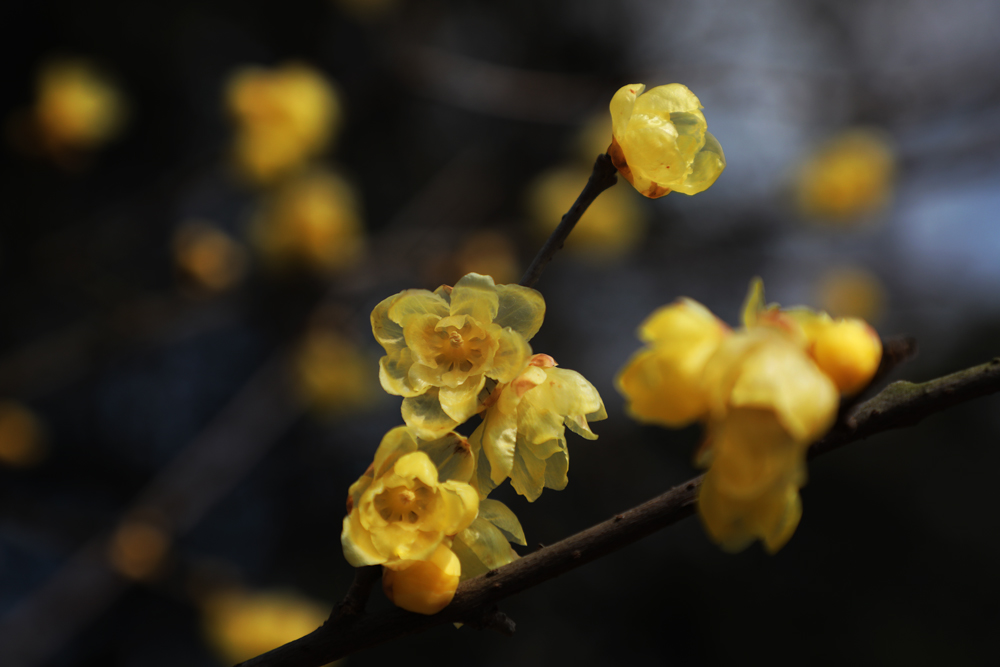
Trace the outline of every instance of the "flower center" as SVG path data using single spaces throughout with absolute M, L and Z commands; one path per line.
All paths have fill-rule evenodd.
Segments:
M 486 342 L 481 332 L 467 324 L 461 328 L 449 326 L 438 334 L 442 341 L 435 362 L 440 366 L 445 366 L 448 371 L 458 371 L 468 373 L 483 363 L 484 359 L 484 349 Z
M 383 519 L 391 523 L 398 522 L 417 523 L 428 510 L 428 506 L 433 495 L 433 490 L 418 481 L 413 489 L 402 486 L 388 489 L 378 494 L 374 499 L 374 505 L 376 510 Z

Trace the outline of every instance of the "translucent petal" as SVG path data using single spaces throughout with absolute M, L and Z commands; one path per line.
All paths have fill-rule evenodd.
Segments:
M 480 502 L 479 511 L 479 518 L 491 523 L 501 531 L 509 541 L 526 546 L 526 540 L 520 523 L 513 511 L 500 501 L 491 499 L 487 499 Z
M 390 320 L 405 328 L 410 318 L 415 315 L 434 315 L 438 318 L 449 315 L 449 306 L 441 296 L 422 289 L 411 289 L 401 292 L 389 306 L 387 315 Z
M 446 335 L 439 332 L 436 327 L 442 318 L 434 314 L 415 313 L 410 315 L 403 327 L 404 335 L 408 347 L 411 351 L 415 362 L 435 369 L 438 365 L 436 359 L 440 355 L 443 343 L 443 339 Z
M 632 115 L 634 105 L 638 96 L 642 94 L 645 89 L 644 84 L 629 84 L 619 89 L 612 98 L 610 105 L 610 109 L 612 120 L 612 129 L 614 137 L 620 137 L 624 135 L 628 122 Z
M 389 311 L 392 305 L 400 295 L 396 294 L 385 299 L 374 308 L 371 315 L 372 330 L 375 338 L 385 349 L 387 353 L 391 354 L 405 347 L 402 327 L 389 318 Z
M 549 410 L 563 416 L 572 414 L 583 415 L 598 411 L 603 405 L 600 396 L 595 387 L 578 372 L 560 368 L 546 369 L 547 381 L 527 395 L 538 409 Z
M 697 112 L 702 106 L 699 100 L 692 91 L 682 84 L 673 83 L 654 87 L 647 91 L 636 100 L 633 110 L 633 114 L 647 114 L 651 115 L 657 113 Z
M 494 407 L 486 410 L 483 415 L 483 421 L 469 440 L 479 438 L 475 441 L 480 445 L 491 470 L 490 478 L 494 487 L 508 477 L 512 468 L 517 437 L 518 422 L 516 413 L 507 413 Z
M 408 480 L 418 480 L 432 489 L 438 485 L 438 475 L 437 470 L 427 453 L 416 451 L 401 456 L 394 464 L 393 471 L 401 478 Z
M 439 391 L 439 397 L 441 408 L 445 414 L 456 422 L 463 423 L 477 413 L 479 408 L 478 396 L 485 384 L 485 375 L 473 376 L 457 387 L 442 386 Z
M 434 526 L 439 528 L 445 535 L 453 535 L 471 524 L 477 515 L 479 506 L 479 497 L 469 484 L 453 481 L 448 481 L 439 485 L 441 503 L 434 513 Z
M 546 462 L 539 459 L 531 452 L 529 447 L 519 444 L 516 449 L 514 462 L 510 478 L 512 485 L 517 493 L 524 496 L 529 502 L 534 502 L 541 494 L 544 486 Z
M 499 297 L 492 277 L 471 272 L 459 280 L 453 288 L 451 295 L 450 311 L 452 315 L 468 315 L 483 325 L 493 322 L 498 311 Z
M 743 326 L 749 329 L 756 326 L 760 313 L 765 310 L 766 305 L 763 281 L 758 275 L 752 279 L 748 293 L 741 310 Z
M 518 443 L 522 441 L 530 445 L 540 444 L 552 440 L 564 439 L 564 418 L 554 411 L 536 409 L 531 400 L 531 392 L 528 392 L 522 400 L 518 412 Z
M 386 392 L 395 395 L 404 397 L 418 395 L 426 389 L 416 389 L 411 381 L 409 376 L 413 365 L 412 355 L 409 349 L 404 347 L 397 352 L 381 357 L 379 364 L 379 377 L 381 385 Z M 423 388 L 427 383 L 420 383 Z
M 358 512 L 354 511 L 344 518 L 341 540 L 344 554 L 347 561 L 354 567 L 359 567 L 379 564 L 387 559 L 377 550 L 371 540 L 370 533 L 360 525 Z
M 748 530 L 740 514 L 740 507 L 716 491 L 712 471 L 708 471 L 699 491 L 698 514 L 710 538 L 724 550 L 733 553 L 743 550 L 753 542 L 756 536 Z
M 417 451 L 418 447 L 416 436 L 410 428 L 404 426 L 400 426 L 392 429 L 384 436 L 374 456 L 373 471 L 374 477 L 379 478 L 391 469 L 399 458 L 407 454 Z
M 501 383 L 511 382 L 523 371 L 532 355 L 531 347 L 523 336 L 511 329 L 495 327 L 490 331 L 499 344 L 494 357 L 492 367 L 485 374 Z
M 423 560 L 430 556 L 440 543 L 444 535 L 440 532 L 408 529 L 397 523 L 391 523 L 378 530 L 370 531 L 371 540 L 376 550 L 387 556 L 387 561 L 398 560 Z
M 443 437 L 436 440 L 420 443 L 420 450 L 428 455 L 438 471 L 438 478 L 441 482 L 452 480 L 468 483 L 474 472 L 475 461 L 467 441 L 456 433 L 449 433 Z
M 673 303 L 658 309 L 641 324 L 638 330 L 638 338 L 647 343 L 662 343 L 683 340 L 720 339 L 729 332 L 729 328 L 704 306 L 698 302 L 687 298 L 682 298 Z
M 461 566 L 460 582 L 479 576 L 488 572 L 490 568 L 485 565 L 479 557 L 462 539 L 464 531 L 461 531 L 455 538 L 452 543 L 451 548 L 460 562 Z
M 673 189 L 684 194 L 693 195 L 704 191 L 711 187 L 724 170 L 726 166 L 726 160 L 721 146 L 715 137 L 710 133 L 706 132 L 704 138 L 704 144 L 695 155 L 691 170 L 682 183 L 674 183 Z
M 523 337 L 526 341 L 531 339 L 541 327 L 545 313 L 545 302 L 541 294 L 536 290 L 518 285 L 498 285 L 496 289 L 499 297 L 499 304 L 494 323 L 504 328 L 509 328 Z
M 545 460 L 546 465 L 544 483 L 545 487 L 555 490 L 561 490 L 565 489 L 568 483 L 568 454 L 563 448 Z
M 621 140 L 621 147 L 634 178 L 643 178 L 672 188 L 675 182 L 682 182 L 688 171 L 688 161 L 677 145 L 678 137 L 676 129 L 670 122 L 653 124 L 650 119 L 633 119 Z
M 763 533 L 762 538 L 769 553 L 774 554 L 783 547 L 794 533 L 801 519 L 802 513 L 802 505 L 799 493 L 795 485 L 787 485 L 784 506 L 778 518 L 772 521 L 771 526 Z
M 484 436 L 485 422 L 482 422 L 468 439 L 476 462 L 476 470 L 474 478 L 470 483 L 477 491 L 482 500 L 505 479 L 506 475 L 498 482 L 492 482 L 492 469 L 491 464 L 485 453 L 481 443 Z M 511 465 L 514 463 L 511 458 Z
M 736 500 L 749 500 L 760 496 L 767 489 L 792 477 L 804 453 L 802 448 L 784 429 L 772 412 L 765 410 L 733 409 L 723 422 L 714 423 L 709 436 L 713 453 L 712 469 L 716 485 L 720 492 Z
M 448 432 L 453 430 L 460 424 L 444 412 L 438 398 L 438 389 L 434 388 L 421 395 L 403 398 L 401 411 L 403 418 L 407 425 L 415 429 L 418 437 L 427 440 L 432 440 L 442 436 Z
M 470 526 L 462 531 L 456 536 L 456 540 L 465 544 L 488 569 L 495 569 L 513 561 L 512 552 L 506 537 L 496 526 L 482 518 L 477 518 Z

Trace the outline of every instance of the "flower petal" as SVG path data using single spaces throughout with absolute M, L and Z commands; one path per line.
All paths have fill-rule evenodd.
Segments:
M 533 502 L 541 495 L 544 485 L 546 464 L 532 453 L 529 447 L 523 445 L 519 442 L 516 449 L 514 462 L 511 474 L 511 484 L 517 493 L 524 496 L 529 502 Z
M 612 120 L 612 128 L 613 136 L 618 138 L 624 135 L 628 122 L 631 117 L 637 97 L 642 94 L 645 89 L 645 84 L 629 84 L 619 89 L 612 98 L 610 105 L 610 109 Z
M 531 339 L 538 331 L 542 324 L 546 309 L 544 299 L 540 293 L 536 290 L 518 285 L 498 285 L 496 288 L 499 299 L 498 309 L 493 322 L 504 328 L 509 328 L 523 337 L 526 341 Z
M 392 469 L 397 460 L 404 455 L 417 451 L 418 443 L 413 430 L 403 425 L 392 429 L 385 435 L 375 453 L 373 465 L 373 473 L 375 478 L 380 478 L 388 471 Z
M 530 346 L 522 335 L 509 328 L 502 329 L 497 326 L 491 327 L 491 332 L 499 344 L 494 357 L 492 367 L 486 371 L 486 375 L 502 383 L 511 382 L 523 371 L 532 355 L 532 351 Z
M 433 440 L 456 428 L 460 424 L 444 412 L 438 397 L 438 389 L 432 388 L 425 393 L 417 396 L 404 398 L 401 410 L 403 418 L 407 425 L 415 429 L 418 437 L 427 440 Z
M 377 550 L 372 542 L 370 533 L 361 526 L 358 512 L 353 510 L 343 521 L 343 527 L 341 539 L 345 558 L 352 566 L 357 567 L 380 564 L 387 559 Z
M 525 546 L 527 545 L 523 530 L 519 521 L 513 511 L 502 502 L 492 499 L 480 500 L 479 517 L 491 523 L 501 531 L 509 541 Z
M 404 397 L 417 395 L 424 392 L 424 388 L 416 389 L 409 376 L 413 365 L 412 353 L 408 348 L 404 347 L 396 352 L 382 357 L 379 363 L 379 377 L 381 385 L 386 392 L 395 395 Z M 420 383 L 422 387 L 424 383 Z
M 415 315 L 434 315 L 439 318 L 449 315 L 449 306 L 441 296 L 422 289 L 410 289 L 399 293 L 393 302 L 389 304 L 387 315 L 389 319 L 404 328 L 411 317 Z
M 439 390 L 439 397 L 441 408 L 445 414 L 458 423 L 463 423 L 477 413 L 479 409 L 478 395 L 485 385 L 486 377 L 482 375 L 471 377 L 457 387 L 442 386 Z
M 492 277 L 471 272 L 459 280 L 454 287 L 451 294 L 450 311 L 452 315 L 468 315 L 482 325 L 493 322 L 498 310 L 499 297 Z

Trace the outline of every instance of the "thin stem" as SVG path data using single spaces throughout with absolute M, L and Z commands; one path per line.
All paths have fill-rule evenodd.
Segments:
M 558 250 L 562 248 L 567 238 L 579 220 L 590 205 L 603 191 L 617 183 L 617 170 L 607 154 L 602 154 L 596 159 L 592 173 L 587 183 L 574 203 L 542 247 L 520 281 L 520 286 L 533 287 L 539 279 L 543 270 Z
M 693 514 L 703 476 L 698 476 L 645 503 L 550 546 L 545 547 L 512 563 L 462 583 L 452 603 L 438 615 L 426 616 L 395 609 L 360 618 L 335 633 L 322 628 L 300 639 L 243 663 L 241 667 L 316 667 L 354 652 L 440 624 L 483 616 L 498 601 L 539 584 L 619 549 Z M 929 415 L 961 402 L 1000 391 L 1000 357 L 987 363 L 924 383 L 896 382 L 841 417 L 827 436 L 811 446 L 809 454 L 811 458 L 850 443 L 893 428 L 912 425 Z M 898 355 L 896 361 L 905 359 L 907 355 Z

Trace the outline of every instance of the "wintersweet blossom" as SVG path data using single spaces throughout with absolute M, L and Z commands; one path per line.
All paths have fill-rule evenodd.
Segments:
M 461 444 L 460 436 L 452 434 L 436 442 L 422 442 L 409 427 L 396 427 L 383 438 L 371 467 L 349 490 L 348 515 L 343 521 L 342 544 L 346 559 L 355 567 L 379 564 L 391 566 L 402 561 L 428 560 L 445 539 L 468 527 L 478 515 L 479 496 L 470 485 L 458 479 L 472 477 L 471 458 L 467 453 L 463 458 L 470 464 L 459 471 L 456 467 L 436 466 L 428 452 L 418 448 L 429 445 L 433 452 L 454 453 L 455 447 Z
M 495 285 L 492 277 L 471 273 L 459 280 L 454 287 L 443 286 L 434 291 L 411 289 L 386 299 L 376 306 L 371 315 L 373 333 L 387 353 L 380 361 L 380 380 L 387 393 L 403 396 L 402 412 L 405 422 L 423 438 L 432 439 L 466 421 L 480 410 L 479 396 L 488 379 L 501 383 L 511 382 L 525 367 L 532 352 L 527 341 L 540 329 L 545 309 L 544 299 L 537 291 L 517 285 Z
M 306 65 L 291 63 L 277 68 L 247 67 L 236 72 L 229 81 L 226 93 L 227 108 L 238 126 L 233 150 L 236 162 L 243 174 L 256 183 L 269 183 L 295 169 L 324 150 L 340 125 L 341 107 L 336 91 L 320 72 Z
M 51 62 L 41 70 L 37 85 L 37 99 L 33 114 L 36 127 L 44 149 L 57 157 L 65 151 L 95 148 L 113 138 L 121 128 L 125 117 L 125 102 L 119 90 L 95 67 L 83 60 L 61 60 Z
M 444 544 L 440 544 L 428 559 L 420 560 L 411 560 L 401 561 L 383 569 L 382 583 L 385 595 L 397 606 L 410 611 L 427 615 L 436 614 L 449 604 L 453 598 L 459 582 L 462 570 L 460 561 L 453 551 Z
M 719 142 L 708 132 L 700 101 L 685 85 L 675 83 L 655 87 L 645 92 L 645 84 L 628 84 L 617 91 L 610 104 L 613 140 L 608 153 L 619 172 L 642 194 L 651 198 L 662 197 L 672 190 L 691 195 L 704 191 L 712 185 L 725 168 L 725 158 Z
M 640 327 L 640 336 L 649 346 L 637 353 L 618 376 L 616 385 L 629 401 L 629 412 L 640 420 L 678 428 L 700 419 L 706 426 L 706 437 L 695 458 L 697 465 L 709 468 L 699 493 L 699 514 L 711 538 L 726 550 L 739 551 L 758 538 L 770 552 L 778 551 L 793 533 L 802 514 L 798 490 L 806 481 L 805 456 L 809 445 L 824 434 L 835 420 L 840 397 L 860 390 L 871 381 L 882 355 L 879 337 L 861 320 L 837 320 L 804 308 L 784 310 L 775 305 L 765 305 L 762 282 L 754 280 L 743 311 L 743 329 L 733 332 L 697 302 L 685 299 L 657 311 Z
M 270 266 L 280 269 L 303 267 L 319 274 L 332 274 L 355 266 L 362 256 L 365 244 L 359 199 L 353 187 L 336 173 L 320 170 L 313 170 L 286 180 L 269 195 L 251 226 L 251 238 L 255 246 Z
M 486 401 L 482 422 L 469 440 L 477 459 L 477 476 L 475 482 L 482 497 L 509 477 L 515 490 L 530 501 L 536 500 L 545 488 L 560 490 L 567 486 L 568 458 L 565 426 L 588 440 L 597 438 L 587 423 L 607 418 L 602 400 L 595 387 L 577 372 L 558 368 L 553 358 L 543 354 L 535 354 L 530 360 L 527 368 L 508 384 L 499 384 Z

